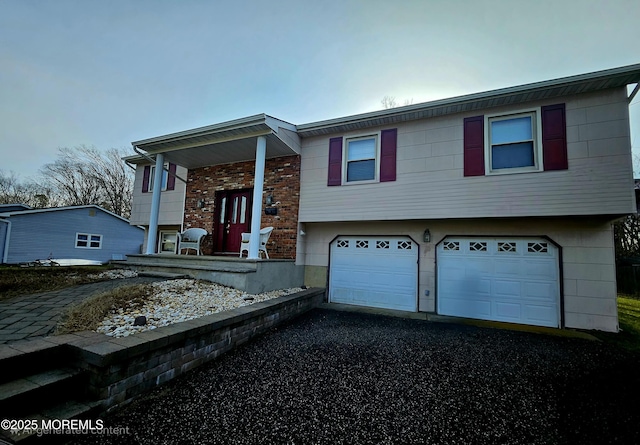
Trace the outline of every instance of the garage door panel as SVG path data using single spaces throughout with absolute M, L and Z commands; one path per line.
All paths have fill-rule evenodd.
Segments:
M 544 300 L 551 302 L 555 302 L 556 297 L 555 292 L 555 286 L 553 283 L 543 282 L 524 282 L 524 294 L 527 299 Z
M 558 249 L 551 243 L 543 239 L 530 238 L 448 237 L 437 247 L 437 310 L 439 314 L 547 326 L 559 327 L 559 278 Z
M 549 306 L 544 306 L 526 305 L 524 309 L 525 313 L 525 319 L 534 324 L 544 326 L 552 327 L 556 327 L 556 325 L 549 321 L 552 320 L 554 314 Z
M 520 281 L 508 280 L 495 279 L 493 282 L 493 295 L 504 298 L 505 297 L 514 297 L 520 299 L 522 296 L 522 284 Z
M 331 246 L 329 296 L 330 302 L 413 311 L 417 310 L 417 272 L 418 248 L 408 237 L 389 237 L 349 236 L 336 239 Z
M 494 305 L 495 313 L 502 321 L 513 321 L 518 322 L 522 318 L 521 309 L 521 304 L 519 303 L 508 302 L 500 301 L 496 301 Z
M 479 300 L 475 301 L 464 299 L 451 299 L 442 302 L 442 306 L 441 309 L 446 313 L 454 313 L 461 317 L 480 318 L 476 315 L 489 317 L 491 314 L 491 302 L 484 300 Z
M 494 265 L 493 271 L 496 276 L 520 276 L 522 273 L 522 267 L 521 262 L 517 259 L 501 259 L 495 260 L 493 263 L 485 259 L 485 263 L 492 264 Z
M 531 260 L 527 261 L 526 266 L 526 271 L 528 276 L 532 278 L 553 279 L 557 279 L 557 269 L 556 262 L 549 261 L 549 259 L 544 260 Z

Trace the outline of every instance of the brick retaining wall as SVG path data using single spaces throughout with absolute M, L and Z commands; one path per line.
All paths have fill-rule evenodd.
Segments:
M 82 346 L 76 346 L 80 363 L 89 373 L 89 392 L 92 397 L 103 401 L 103 410 L 111 410 L 130 401 L 135 397 L 154 387 L 172 379 L 211 360 L 275 326 L 315 307 L 323 301 L 324 289 L 315 288 L 291 295 L 277 298 L 228 311 L 168 326 L 122 338 L 110 338 Z

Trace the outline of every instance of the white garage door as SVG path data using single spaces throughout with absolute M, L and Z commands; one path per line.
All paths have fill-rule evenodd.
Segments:
M 331 243 L 330 265 L 329 302 L 411 311 L 417 311 L 417 298 L 418 246 L 409 237 L 395 236 L 347 236 L 338 238 Z
M 448 237 L 438 245 L 437 256 L 437 308 L 438 314 L 472 318 L 554 327 L 559 327 L 560 322 L 559 297 L 559 266 L 558 249 L 549 240 L 526 238 L 474 238 Z

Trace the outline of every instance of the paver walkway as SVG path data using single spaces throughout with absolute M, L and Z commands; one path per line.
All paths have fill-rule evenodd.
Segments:
M 36 294 L 16 297 L 6 300 L 0 301 L 0 344 L 23 340 L 29 338 L 46 336 L 52 334 L 59 319 L 61 313 L 66 307 L 79 302 L 95 294 L 105 292 L 120 286 L 152 282 L 163 280 L 158 278 L 144 277 L 117 279 L 94 283 L 75 286 L 59 290 Z

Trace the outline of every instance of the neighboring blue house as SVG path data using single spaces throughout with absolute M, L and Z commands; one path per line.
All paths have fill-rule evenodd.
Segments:
M 96 205 L 33 209 L 20 205 L 2 205 L 0 209 L 0 263 L 14 264 L 48 258 L 61 259 L 79 259 L 106 262 L 112 259 L 122 259 L 125 255 L 139 253 L 144 239 L 144 229 L 135 226 L 131 226 L 127 220 Z

